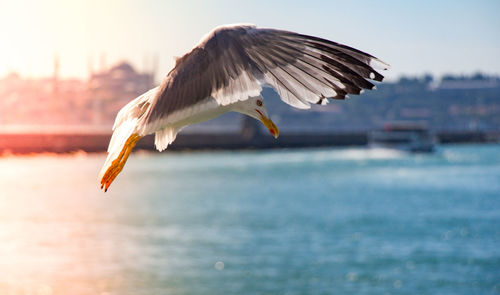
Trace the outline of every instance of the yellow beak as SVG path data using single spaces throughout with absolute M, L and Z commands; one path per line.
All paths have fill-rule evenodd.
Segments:
M 279 134 L 279 129 L 271 119 L 261 114 L 261 121 L 269 130 L 272 135 L 276 138 L 278 138 Z

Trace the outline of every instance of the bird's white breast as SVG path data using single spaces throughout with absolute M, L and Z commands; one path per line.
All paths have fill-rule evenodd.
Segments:
M 198 103 L 183 109 L 176 111 L 164 118 L 162 118 L 160 122 L 155 122 L 154 125 L 158 126 L 155 130 L 161 129 L 167 127 L 171 127 L 179 130 L 186 126 L 203 122 L 208 120 L 213 119 L 231 110 L 231 106 L 222 106 L 218 104 L 216 100 L 212 98 L 209 98 Z

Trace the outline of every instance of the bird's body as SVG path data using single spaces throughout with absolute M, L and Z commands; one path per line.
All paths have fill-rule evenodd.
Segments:
M 270 120 L 260 95 L 263 85 L 269 85 L 276 89 L 283 101 L 297 108 L 310 108 L 310 104 L 327 104 L 329 98 L 344 99 L 347 94 L 360 94 L 363 89 L 372 89 L 376 86 L 367 80 L 382 81 L 383 77 L 373 67 L 385 69 L 389 66 L 370 55 L 350 47 L 320 38 L 279 30 L 258 28 L 252 25 L 235 25 L 216 28 L 205 37 L 188 53 L 176 61 L 176 65 L 167 75 L 160 86 L 152 89 L 132 101 L 120 110 L 115 121 L 113 135 L 108 148 L 108 156 L 101 172 L 101 187 L 107 188 L 122 169 L 136 142 L 145 135 L 155 133 L 155 144 L 158 150 L 163 150 L 174 141 L 177 134 L 183 127 L 212 119 L 227 112 L 236 111 L 260 120 L 274 136 L 278 137 L 278 130 L 275 124 Z

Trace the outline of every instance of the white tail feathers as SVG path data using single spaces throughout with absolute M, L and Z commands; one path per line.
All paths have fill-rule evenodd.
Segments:
M 168 145 L 172 143 L 174 141 L 179 130 L 176 129 L 171 127 L 167 127 L 165 128 L 160 130 L 155 133 L 155 145 L 158 151 L 162 151 L 166 149 Z

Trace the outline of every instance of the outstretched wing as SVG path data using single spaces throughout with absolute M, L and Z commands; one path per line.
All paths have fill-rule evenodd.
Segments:
M 374 69 L 387 69 L 388 65 L 374 57 L 356 49 L 324 39 L 281 30 L 258 28 L 252 25 L 240 25 L 220 27 L 209 33 L 193 50 L 177 60 L 175 67 L 166 77 L 153 101 L 146 117 L 148 124 L 160 121 L 176 111 L 188 110 L 212 97 L 221 105 L 226 105 L 258 95 L 263 84 L 268 84 L 276 90 L 283 101 L 297 108 L 309 108 L 311 103 L 324 104 L 327 98 L 344 99 L 347 94 L 359 94 L 362 89 L 373 89 L 374 85 L 369 80 L 382 81 L 383 76 Z

